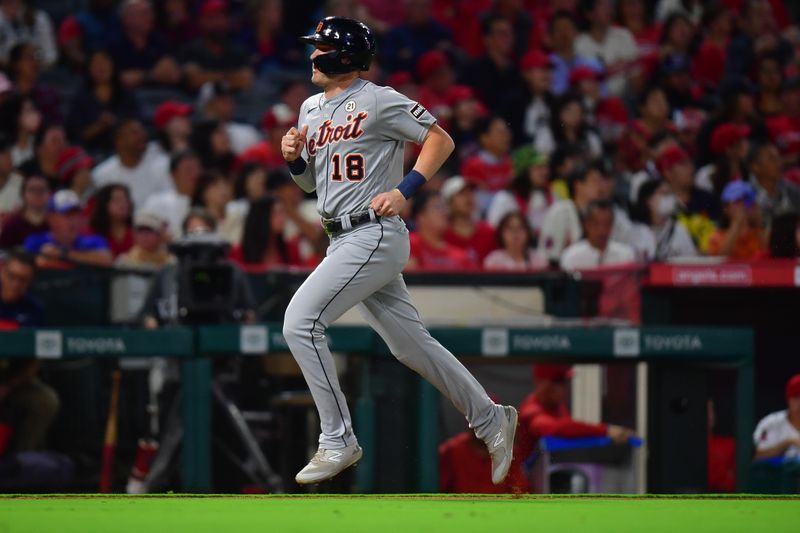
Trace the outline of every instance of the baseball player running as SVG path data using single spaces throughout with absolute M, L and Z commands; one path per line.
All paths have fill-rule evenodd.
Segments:
M 408 231 L 398 215 L 404 204 L 434 175 L 455 147 L 452 140 L 425 108 L 388 87 L 380 87 L 359 78 L 359 71 L 367 70 L 375 51 L 374 36 L 365 24 L 347 18 L 329 17 L 320 21 L 314 34 L 300 38 L 313 45 L 311 81 L 323 91 L 307 99 L 301 107 L 297 126 L 283 136 L 281 149 L 295 182 L 307 193 L 316 190 L 318 211 L 331 242 L 324 260 L 298 289 L 285 312 L 283 333 L 312 393 L 322 423 L 318 451 L 295 478 L 299 484 L 319 483 L 336 475 L 363 457 L 325 336 L 326 328 L 350 308 L 357 305 L 369 324 L 379 333 L 398 360 L 427 379 L 464 414 L 475 434 L 486 443 L 492 460 L 492 481 L 499 485 L 509 472 L 518 414 L 513 407 L 494 404 L 480 384 L 457 359 L 429 334 L 411 301 L 401 273 L 409 258 Z M 409 141 L 423 145 L 414 169 L 402 178 L 404 144 Z

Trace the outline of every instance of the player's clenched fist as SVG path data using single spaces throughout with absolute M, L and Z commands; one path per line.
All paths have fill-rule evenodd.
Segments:
M 293 126 L 282 139 L 281 150 L 283 158 L 288 162 L 296 160 L 300 155 L 306 142 L 306 138 L 308 129 L 307 123 L 300 132 Z

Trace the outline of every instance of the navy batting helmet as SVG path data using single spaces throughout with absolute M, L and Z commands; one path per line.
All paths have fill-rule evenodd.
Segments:
M 325 74 L 340 74 L 359 70 L 363 71 L 368 70 L 375 51 L 375 41 L 371 31 L 364 23 L 348 18 L 331 16 L 323 19 L 319 22 L 314 33 L 300 38 L 301 41 L 312 44 L 324 44 L 332 46 L 335 50 L 317 56 L 313 61 L 315 67 Z

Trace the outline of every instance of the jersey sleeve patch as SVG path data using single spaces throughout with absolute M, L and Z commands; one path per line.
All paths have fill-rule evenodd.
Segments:
M 421 119 L 423 115 L 426 111 L 426 109 L 418 103 L 415 103 L 410 112 L 412 116 L 419 120 Z

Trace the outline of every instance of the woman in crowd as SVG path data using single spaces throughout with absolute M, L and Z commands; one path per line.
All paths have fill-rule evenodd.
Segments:
M 88 59 L 83 87 L 72 100 L 66 123 L 68 134 L 72 140 L 82 146 L 91 153 L 104 155 L 112 152 L 113 130 L 121 119 L 138 117 L 140 113 L 138 102 L 134 96 L 121 85 L 118 73 L 109 53 L 103 50 L 98 50 L 91 54 Z
M 191 145 L 194 151 L 200 155 L 204 168 L 209 169 L 215 169 L 227 176 L 231 170 L 236 157 L 231 146 L 230 138 L 223 124 L 217 121 L 209 120 L 195 125 L 191 138 Z
M 34 102 L 30 98 L 17 94 L 11 94 L 0 105 L 0 128 L 12 142 L 11 153 L 13 167 L 18 167 L 34 156 L 34 139 L 42 123 L 42 115 L 36 107 Z
M 202 174 L 198 183 L 192 202 L 193 207 L 200 207 L 206 209 L 215 219 L 221 236 L 230 242 L 233 240 L 228 227 L 226 216 L 226 208 L 232 197 L 231 187 L 226 177 L 219 172 L 213 169 Z
M 61 103 L 59 93 L 53 88 L 40 82 L 40 60 L 34 47 L 30 43 L 23 42 L 12 47 L 9 56 L 7 72 L 9 78 L 13 83 L 15 92 L 24 97 L 30 98 L 41 113 L 46 122 L 58 123 L 62 121 Z
M 133 206 L 128 188 L 123 185 L 111 184 L 100 189 L 95 196 L 95 207 L 90 219 L 90 227 L 93 233 L 106 239 L 113 257 L 116 257 L 130 250 L 134 243 L 133 224 Z
M 550 189 L 549 170 L 549 161 L 547 157 L 537 153 L 531 147 L 523 147 L 512 153 L 512 159 L 514 164 L 515 178 L 507 189 L 498 192 L 493 198 L 487 213 L 487 221 L 494 227 L 498 227 L 499 223 L 508 213 L 519 212 L 525 217 L 533 235 L 537 236 L 547 209 L 556 201 Z
M 60 124 L 53 123 L 43 125 L 39 127 L 34 138 L 33 156 L 19 166 L 19 172 L 25 176 L 41 176 L 48 180 L 52 189 L 55 190 L 59 188 L 60 184 L 58 165 L 61 155 L 67 147 L 66 136 L 64 129 Z
M 524 216 L 518 212 L 512 212 L 505 215 L 501 220 L 497 228 L 497 241 L 499 248 L 490 253 L 483 261 L 483 268 L 487 270 L 504 270 L 523 271 L 535 269 L 543 269 L 547 267 L 547 261 L 533 249 L 533 235 Z
M 619 152 L 619 157 L 623 166 L 627 171 L 635 173 L 644 169 L 648 156 L 648 144 L 651 139 L 665 132 L 675 132 L 674 126 L 669 119 L 669 105 L 664 91 L 658 85 L 651 85 L 639 96 L 639 118 L 632 122 L 628 134 L 623 137 Z
M 541 127 L 537 130 L 533 146 L 538 153 L 549 156 L 557 147 L 567 144 L 577 146 L 592 159 L 603 156 L 602 142 L 598 134 L 593 131 L 586 120 L 582 103 L 582 98 L 578 93 L 568 92 L 555 100 L 549 125 Z
M 628 234 L 636 250 L 647 250 L 647 256 L 642 259 L 654 261 L 663 261 L 678 257 L 696 257 L 698 253 L 688 232 L 675 218 L 678 206 L 677 198 L 670 191 L 669 185 L 663 181 L 652 180 L 644 183 L 640 188 L 637 202 L 635 206 L 632 218 L 635 223 Z
M 761 115 L 765 118 L 781 114 L 783 108 L 781 95 L 784 78 L 782 65 L 777 57 L 768 55 L 761 58 L 758 63 L 757 74 L 757 97 L 756 106 Z
M 265 196 L 251 203 L 245 222 L 241 245 L 233 250 L 230 258 L 240 264 L 265 268 L 297 265 L 301 264 L 296 241 L 285 241 L 283 234 L 286 217 L 281 203 L 271 196 Z

